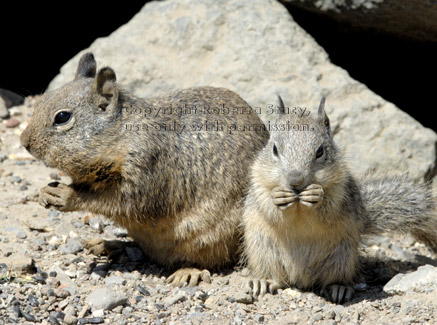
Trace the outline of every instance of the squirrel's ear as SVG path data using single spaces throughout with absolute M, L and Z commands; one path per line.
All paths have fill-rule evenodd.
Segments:
M 330 133 L 330 122 L 325 110 L 325 97 L 323 96 L 320 103 L 318 110 L 318 115 L 320 122 L 327 128 L 329 135 Z
M 119 91 L 116 82 L 116 77 L 115 73 L 113 69 L 109 67 L 104 67 L 98 71 L 97 75 L 95 79 L 94 84 L 95 90 L 100 99 L 99 104 L 100 107 L 105 110 L 107 106 L 112 104 L 116 105 L 118 101 L 118 95 Z
M 278 93 L 277 97 L 278 95 L 279 112 L 281 114 L 285 114 L 285 107 L 282 99 L 280 95 Z
M 82 78 L 94 78 L 96 74 L 96 62 L 92 53 L 88 52 L 83 55 L 80 59 L 76 73 L 75 80 Z

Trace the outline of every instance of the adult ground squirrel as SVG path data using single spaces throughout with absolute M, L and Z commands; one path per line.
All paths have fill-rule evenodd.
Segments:
M 38 102 L 28 126 L 21 136 L 22 145 L 33 155 L 48 165 L 62 170 L 73 179 L 70 185 L 55 183 L 44 187 L 40 193 L 40 203 L 47 208 L 53 208 L 63 211 L 85 210 L 106 216 L 127 229 L 129 234 L 152 260 L 162 265 L 207 268 L 219 267 L 236 260 L 241 235 L 236 231 L 242 215 L 242 198 L 247 192 L 249 181 L 248 170 L 256 155 L 267 143 L 269 135 L 258 116 L 243 99 L 233 92 L 224 88 L 202 87 L 176 91 L 157 97 L 139 99 L 118 88 L 114 71 L 107 66 L 96 73 L 96 63 L 92 54 L 88 53 L 81 57 L 75 79 L 60 89 L 44 94 Z M 181 269 L 168 279 L 174 284 L 181 285 L 185 282 L 195 286 L 199 279 L 208 280 L 208 273 L 194 269 Z
M 323 295 L 336 302 L 352 299 L 353 291 L 352 286 L 357 270 L 357 251 L 362 235 L 394 231 L 410 232 L 418 239 L 425 242 L 433 251 L 437 253 L 437 220 L 435 203 L 430 186 L 416 183 L 406 176 L 365 177 L 358 181 L 353 177 L 333 140 L 328 117 L 325 112 L 323 98 L 316 116 L 311 115 L 302 116 L 286 110 L 280 98 L 279 113 L 276 121 L 272 121 L 276 131 L 272 131 L 267 145 L 258 155 L 251 172 L 251 186 L 245 202 L 245 210 L 243 218 L 244 240 L 244 258 L 254 278 L 246 282 L 256 295 L 290 285 L 304 290 L 320 288 Z

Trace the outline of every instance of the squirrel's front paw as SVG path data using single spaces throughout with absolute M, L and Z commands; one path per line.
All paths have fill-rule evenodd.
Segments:
M 52 208 L 56 209 L 60 211 L 70 211 L 70 208 L 68 204 L 68 199 L 73 195 L 73 190 L 67 185 L 57 182 L 52 182 L 47 185 L 40 190 L 39 204 L 48 209 Z
M 317 184 L 312 184 L 308 186 L 299 194 L 299 199 L 300 203 L 308 207 L 311 207 L 316 204 L 322 201 L 324 197 L 324 192 L 323 187 Z
M 287 209 L 295 203 L 298 199 L 298 194 L 294 191 L 284 187 L 277 187 L 272 190 L 272 196 L 273 204 L 277 206 L 280 210 L 285 210 Z
M 265 279 L 255 279 L 251 278 L 253 279 L 249 279 L 244 282 L 244 287 L 247 292 L 249 292 L 255 297 L 259 295 L 262 296 L 266 294 L 267 293 L 274 294 L 279 289 L 283 287 L 280 284 L 273 280 Z

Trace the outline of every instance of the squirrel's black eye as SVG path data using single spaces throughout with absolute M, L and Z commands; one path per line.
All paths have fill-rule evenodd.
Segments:
M 55 116 L 54 121 L 54 125 L 59 125 L 66 124 L 69 120 L 70 122 L 71 116 L 72 118 L 72 113 L 65 111 L 59 111 Z
M 321 158 L 319 157 L 323 156 L 324 152 L 324 150 L 323 146 L 320 146 L 316 152 L 316 158 Z
M 278 156 L 278 150 L 276 144 L 274 144 L 273 147 L 273 154 L 276 156 Z

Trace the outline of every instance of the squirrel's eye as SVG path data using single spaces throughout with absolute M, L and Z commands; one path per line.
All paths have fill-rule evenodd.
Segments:
M 70 121 L 71 117 L 72 117 L 72 113 L 65 111 L 61 111 L 56 114 L 54 120 L 54 125 L 60 125 L 65 124 Z
M 278 150 L 276 144 L 274 144 L 273 147 L 273 154 L 276 156 L 278 156 Z
M 324 150 L 323 146 L 320 146 L 316 152 L 316 158 L 321 158 L 319 157 L 323 156 L 324 152 Z

